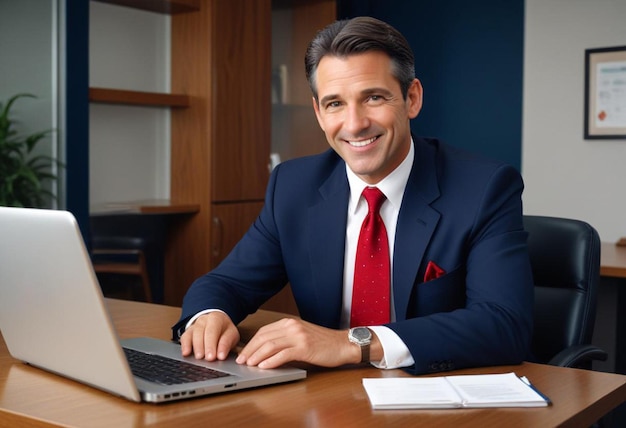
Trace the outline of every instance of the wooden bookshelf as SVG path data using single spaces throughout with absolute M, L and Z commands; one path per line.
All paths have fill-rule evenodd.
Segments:
M 89 90 L 89 98 L 90 102 L 115 104 L 165 107 L 184 108 L 189 107 L 189 97 L 186 95 L 136 91 L 91 87 Z
M 176 14 L 196 11 L 200 9 L 200 0 L 93 0 L 95 1 L 133 8 L 148 11 L 166 14 Z

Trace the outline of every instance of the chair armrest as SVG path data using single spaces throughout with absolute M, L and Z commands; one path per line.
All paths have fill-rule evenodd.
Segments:
M 587 345 L 577 345 L 569 347 L 556 354 L 547 364 L 564 367 L 580 367 L 594 360 L 605 361 L 608 356 L 607 352 L 593 345 Z

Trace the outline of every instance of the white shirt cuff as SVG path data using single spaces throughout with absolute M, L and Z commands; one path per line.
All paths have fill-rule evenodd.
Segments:
M 374 367 L 381 369 L 392 369 L 410 366 L 414 364 L 414 360 L 408 348 L 396 333 L 388 327 L 382 326 L 368 326 L 368 328 L 374 332 L 378 338 L 382 346 L 384 354 L 380 362 L 377 363 L 371 362 Z
M 185 327 L 185 331 L 201 316 L 209 313 L 218 311 L 219 312 L 225 313 L 224 311 L 217 309 L 208 309 L 200 312 L 195 315 L 186 323 Z

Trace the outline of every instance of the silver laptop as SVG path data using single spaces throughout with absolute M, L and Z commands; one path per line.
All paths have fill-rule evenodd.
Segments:
M 227 361 L 210 363 L 182 357 L 179 344 L 151 338 L 135 338 L 120 341 L 115 331 L 76 221 L 71 213 L 64 211 L 0 207 L 0 330 L 12 356 L 29 364 L 135 401 L 162 402 L 297 380 L 306 377 L 306 370 L 288 367 L 271 370 L 264 370 L 237 364 L 232 355 Z M 150 369 L 143 373 L 130 365 L 126 354 L 140 352 L 138 359 L 145 359 L 147 354 L 166 356 L 175 367 L 165 370 L 173 375 L 190 374 L 185 380 L 169 379 L 147 380 L 156 375 L 157 370 Z M 214 373 L 193 373 L 210 368 Z M 193 364 L 191 368 L 180 365 Z

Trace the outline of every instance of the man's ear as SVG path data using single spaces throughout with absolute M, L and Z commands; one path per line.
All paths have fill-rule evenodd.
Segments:
M 420 81 L 416 77 L 411 84 L 408 89 L 406 99 L 409 119 L 413 119 L 418 115 L 421 110 L 422 106 L 423 94 L 423 89 Z
M 324 130 L 324 128 L 322 120 L 320 114 L 319 105 L 315 97 L 312 97 L 312 102 L 316 117 L 319 125 L 322 130 L 323 132 Z

